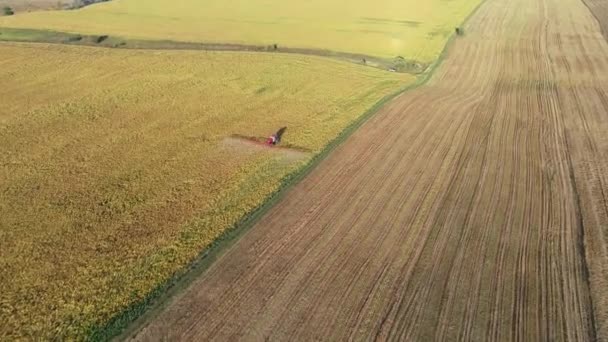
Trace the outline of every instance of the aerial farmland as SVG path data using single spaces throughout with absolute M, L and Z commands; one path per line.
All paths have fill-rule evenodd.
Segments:
M 0 25 L 6 27 L 37 29 L 86 34 L 99 34 L 137 39 L 164 40 L 228 44 L 265 45 L 277 44 L 281 46 L 360 54 L 388 58 L 400 56 L 427 62 L 436 59 L 455 27 L 479 4 L 480 0 L 458 0 L 454 1 L 436 0 L 421 2 L 413 0 L 400 1 L 384 0 L 379 3 L 365 0 L 348 1 L 326 0 L 303 1 L 259 0 L 252 1 L 244 0 L 233 1 L 228 5 L 223 0 L 184 0 L 177 2 L 162 0 L 149 0 L 144 2 L 133 0 L 119 0 L 106 2 L 74 11 L 34 12 L 18 16 L 0 17 Z
M 246 340 L 386 340 L 599 341 L 608 339 L 608 21 L 608 7 L 598 0 L 537 0 L 327 1 L 222 1 L 114 0 L 82 7 L 32 1 L 0 17 L 0 340 Z

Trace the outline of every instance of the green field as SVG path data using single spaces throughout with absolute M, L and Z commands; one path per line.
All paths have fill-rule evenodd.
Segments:
M 227 3 L 221 0 L 184 0 L 180 1 L 158 0 L 115 0 L 74 11 L 38 12 L 0 18 L 0 27 L 47 29 L 65 32 L 109 35 L 137 39 L 264 45 L 276 44 L 280 46 L 327 50 L 363 54 L 385 58 L 403 57 L 427 63 L 437 58 L 449 36 L 481 0 L 387 0 L 377 1 L 357 0 L 344 2 L 323 0 L 301 1 L 261 0 L 238 0 Z

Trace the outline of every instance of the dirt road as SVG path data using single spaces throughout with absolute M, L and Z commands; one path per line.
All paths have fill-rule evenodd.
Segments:
M 586 341 L 608 339 L 608 199 L 608 46 L 593 15 L 580 0 L 488 0 L 465 26 L 465 34 L 450 47 L 449 55 L 428 85 L 403 95 L 379 112 L 294 189 L 200 278 L 136 333 L 136 340 L 342 340 L 351 338 L 357 340 L 555 340 Z

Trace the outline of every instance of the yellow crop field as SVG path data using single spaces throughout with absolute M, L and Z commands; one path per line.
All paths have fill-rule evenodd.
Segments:
M 301 167 L 342 130 L 384 96 L 413 81 L 412 77 L 317 57 L 256 53 L 144 51 L 38 44 L 0 43 L 0 195 L 0 341 L 18 338 L 57 339 L 86 337 L 184 267 L 218 236 L 277 190 L 283 177 Z M 255 137 L 267 136 L 281 126 L 288 126 L 282 144 L 300 149 L 273 149 L 230 138 L 234 134 Z
M 360 0 L 345 1 L 325 0 L 293 1 L 275 0 L 237 0 L 227 3 L 223 0 L 183 0 L 179 1 L 161 0 L 115 0 L 72 11 L 60 11 L 49 13 L 32 13 L 0 18 L 0 27 L 47 29 L 66 32 L 120 36 L 129 38 L 197 42 L 246 44 L 262 45 L 277 44 L 281 46 L 339 51 L 388 58 L 399 56 L 427 63 L 436 59 L 449 36 L 481 0 L 382 0 L 378 1 Z

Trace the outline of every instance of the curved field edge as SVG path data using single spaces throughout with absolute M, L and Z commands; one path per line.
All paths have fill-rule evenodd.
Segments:
M 290 174 L 282 180 L 278 189 L 267 198 L 265 202 L 251 212 L 231 228 L 227 229 L 186 268 L 178 272 L 171 278 L 159 286 L 141 301 L 135 303 L 104 326 L 91 329 L 90 339 L 96 341 L 103 341 L 115 338 L 122 340 L 134 334 L 144 326 L 148 320 L 155 316 L 170 303 L 171 299 L 181 291 L 189 286 L 196 278 L 200 276 L 227 250 L 233 245 L 252 227 L 301 180 L 305 178 L 308 174 L 386 104 L 403 94 L 427 83 L 445 58 L 452 43 L 457 36 L 453 34 L 448 40 L 438 59 L 430 65 L 429 69 L 413 83 L 382 99 L 344 130 L 319 153 L 314 156 L 301 168 Z M 461 24 L 466 24 L 486 0 L 482 0 Z

